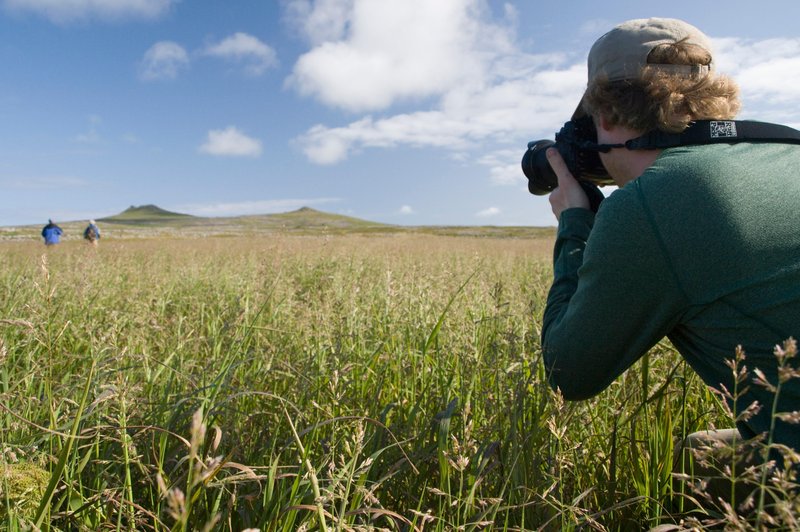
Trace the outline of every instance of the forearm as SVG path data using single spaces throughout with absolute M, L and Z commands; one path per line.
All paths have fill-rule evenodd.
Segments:
M 570 400 L 585 399 L 600 392 L 668 332 L 676 324 L 683 301 L 666 271 L 666 261 L 645 226 L 628 213 L 601 211 L 596 220 L 590 211 L 570 208 L 562 213 L 554 254 L 554 279 L 543 316 L 542 337 L 542 355 L 550 384 Z
M 554 251 L 554 280 L 549 293 L 543 320 L 543 338 L 550 326 L 566 308 L 578 286 L 578 270 L 583 263 L 584 253 L 587 241 L 593 227 L 595 215 L 590 210 L 576 208 L 563 211 L 560 221 Z
M 579 279 L 578 270 L 583 263 L 585 247 L 594 223 L 594 213 L 585 209 L 569 209 L 563 211 L 559 220 L 559 226 L 554 251 L 554 280 L 549 292 L 543 318 L 542 333 L 542 349 L 545 366 L 550 384 L 556 388 L 564 388 L 560 383 L 564 370 L 572 367 L 572 363 L 565 359 L 564 353 L 569 351 L 559 347 L 562 332 L 558 326 L 566 314 L 571 300 L 577 289 Z

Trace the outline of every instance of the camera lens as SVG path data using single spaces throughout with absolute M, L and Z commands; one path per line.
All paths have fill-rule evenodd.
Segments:
M 528 179 L 528 188 L 530 192 L 535 195 L 543 195 L 547 194 L 557 187 L 558 183 L 557 177 L 553 171 L 546 157 L 546 150 L 550 147 L 555 145 L 555 142 L 549 140 L 529 141 L 527 150 L 523 156 L 521 163 L 523 173 Z

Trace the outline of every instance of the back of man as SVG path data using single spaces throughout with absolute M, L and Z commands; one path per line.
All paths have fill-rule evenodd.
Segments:
M 624 330 L 642 320 L 669 325 L 666 335 L 705 382 L 718 390 L 721 384 L 733 392 L 732 372 L 725 362 L 734 358 L 736 346 L 741 344 L 746 354 L 746 366 L 751 370 L 760 369 L 774 385 L 778 383 L 774 347 L 790 337 L 800 337 L 800 181 L 795 170 L 800 167 L 800 146 L 784 144 L 741 144 L 675 148 L 664 151 L 648 171 L 607 198 L 597 215 L 591 240 L 587 243 L 581 281 L 592 285 L 592 264 L 596 259 L 620 265 L 619 277 L 596 279 L 598 283 L 613 284 L 605 289 L 619 291 L 619 300 L 605 302 L 641 315 L 627 317 L 621 336 L 637 333 Z M 761 413 L 738 428 L 746 439 L 769 431 L 773 393 L 762 387 L 753 385 L 738 405 L 742 408 L 757 400 L 763 407 Z M 780 395 L 779 412 L 794 411 L 800 403 L 800 381 L 790 380 Z M 800 450 L 800 435 L 795 427 L 778 422 L 774 439 Z M 640 295 L 637 311 L 626 305 L 632 292 Z M 654 331 L 644 342 L 657 342 L 662 331 Z M 630 350 L 623 363 L 632 364 L 638 356 Z M 661 263 L 642 267 L 642 261 Z M 596 309 L 598 317 L 604 315 L 602 307 Z
M 43 227 L 41 234 L 44 239 L 45 245 L 49 246 L 57 244 L 60 242 L 60 238 L 63 233 L 62 229 L 57 225 L 50 220 L 47 225 Z

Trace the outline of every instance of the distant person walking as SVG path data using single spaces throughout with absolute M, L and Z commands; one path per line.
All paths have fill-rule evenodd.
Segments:
M 89 220 L 89 224 L 84 231 L 83 237 L 92 245 L 96 247 L 100 238 L 100 231 L 94 220 Z
M 57 244 L 60 242 L 60 238 L 63 233 L 62 229 L 57 225 L 49 218 L 48 224 L 44 226 L 42 230 L 41 235 L 44 239 L 45 246 L 49 246 Z

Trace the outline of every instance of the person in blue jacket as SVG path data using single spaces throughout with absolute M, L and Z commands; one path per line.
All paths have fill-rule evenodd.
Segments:
M 48 223 L 42 230 L 41 234 L 44 239 L 45 246 L 49 246 L 57 244 L 60 242 L 60 238 L 63 233 L 62 229 L 54 223 L 49 218 Z

